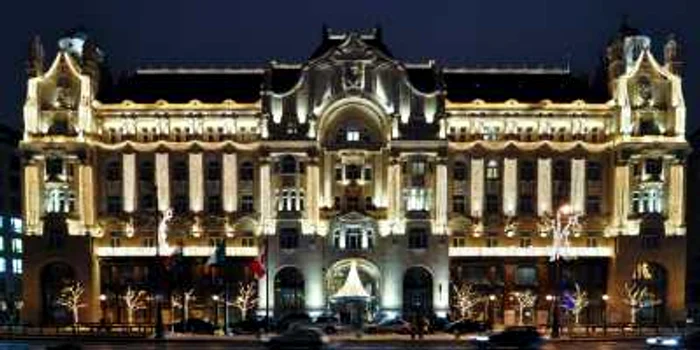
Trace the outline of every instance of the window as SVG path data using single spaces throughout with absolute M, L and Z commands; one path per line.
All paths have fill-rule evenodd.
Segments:
M 50 158 L 46 160 L 46 174 L 49 179 L 58 179 L 63 173 L 63 160 L 59 158 Z
M 592 248 L 598 247 L 598 241 L 597 237 L 587 237 L 586 240 L 586 246 Z
M 426 163 L 422 160 L 414 160 L 411 164 L 411 175 L 416 176 L 420 176 L 425 175 L 426 171 Z
M 365 167 L 364 170 L 364 176 L 363 176 L 365 181 L 371 181 L 372 179 L 372 168 L 368 167 Z
M 295 174 L 297 171 L 297 164 L 296 159 L 292 156 L 287 155 L 287 156 L 282 157 L 280 161 L 280 173 L 283 174 Z
M 346 231 L 346 249 L 355 250 L 361 249 L 362 234 L 362 230 L 359 228 L 348 228 Z
M 118 161 L 110 161 L 107 165 L 106 173 L 106 177 L 108 181 L 120 181 L 121 179 L 122 172 L 121 171 L 121 167 Z
M 463 237 L 456 237 L 452 239 L 452 247 L 465 247 L 466 245 L 466 239 Z
M 342 181 L 343 177 L 343 171 L 342 167 L 336 167 L 335 170 L 335 180 L 338 181 Z
M 497 161 L 495 160 L 489 160 L 487 164 L 486 174 L 486 178 L 489 180 L 495 180 L 499 179 L 499 165 Z
M 255 245 L 255 239 L 252 237 L 242 237 L 240 241 L 242 243 L 240 243 L 242 247 L 254 247 Z
M 254 179 L 254 167 L 252 163 L 248 161 L 241 163 L 240 170 L 240 179 L 243 181 L 253 181 Z
M 587 181 L 601 181 L 602 179 L 602 175 L 601 166 L 599 162 L 593 161 L 590 161 L 586 162 L 586 177 Z
M 17 217 L 14 217 L 10 219 L 10 225 L 13 232 L 18 233 L 22 233 L 23 231 L 23 223 L 21 218 Z
M 107 199 L 107 213 L 112 214 L 118 214 L 122 209 L 122 203 L 121 196 L 108 196 Z
M 254 197 L 251 195 L 243 195 L 241 198 L 240 210 L 245 213 L 250 213 L 254 212 Z
M 646 159 L 645 164 L 645 170 L 646 176 L 653 180 L 659 181 L 661 178 L 663 166 L 662 168 L 662 161 L 659 159 Z
M 458 213 L 462 213 L 466 212 L 466 207 L 465 200 L 464 196 L 453 196 L 453 212 Z
M 458 161 L 454 163 L 453 168 L 453 180 L 458 181 L 465 181 L 467 178 L 467 170 L 466 163 L 461 161 Z
M 537 269 L 532 266 L 521 266 L 516 269 L 515 283 L 520 286 L 533 286 L 537 284 Z
M 521 194 L 518 198 L 518 213 L 526 215 L 530 215 L 534 213 L 533 197 L 530 195 L 525 195 Z
M 153 162 L 149 161 L 144 161 L 140 163 L 138 174 L 139 172 L 139 180 L 145 182 L 151 182 L 153 181 L 154 173 L 154 167 Z
M 411 228 L 408 233 L 408 249 L 426 249 L 428 246 L 428 234 L 426 228 Z
M 23 243 L 21 239 L 19 238 L 15 238 L 13 239 L 12 240 L 12 252 L 18 254 L 24 253 L 23 252 Z
M 519 243 L 520 248 L 528 248 L 532 247 L 532 242 L 531 238 L 527 237 L 521 237 Z
M 352 129 L 348 129 L 346 132 L 346 141 L 351 142 L 356 142 L 360 141 L 360 134 L 359 130 Z
M 16 274 L 22 274 L 23 272 L 23 263 L 21 259 L 13 259 L 12 261 L 12 265 L 13 273 Z
M 499 243 L 498 238 L 496 237 L 486 237 L 486 246 L 489 247 L 498 247 Z
M 565 160 L 558 160 L 554 162 L 553 169 L 552 178 L 553 176 L 554 181 L 568 181 L 570 178 L 570 169 L 569 162 Z
M 361 169 L 359 165 L 351 164 L 345 166 L 345 170 L 346 180 L 359 180 L 361 175 Z
M 632 211 L 637 214 L 646 213 L 663 213 L 663 189 L 655 187 L 645 188 L 632 192 Z
M 520 169 L 518 169 L 518 170 L 520 177 L 520 181 L 534 181 L 536 176 L 535 173 L 535 166 L 533 161 L 529 160 L 525 160 L 520 162 Z
M 500 212 L 499 207 L 499 197 L 493 194 L 489 194 L 485 196 L 486 201 L 485 206 L 485 213 L 488 214 L 497 214 Z
M 207 211 L 211 213 L 215 213 L 220 212 L 222 208 L 221 197 L 217 195 L 212 195 L 214 196 L 209 196 L 207 200 Z
M 0 257 L 0 273 L 5 273 L 6 271 L 6 259 L 4 257 Z
M 176 213 L 184 213 L 188 211 L 189 207 L 189 196 L 181 194 L 177 194 L 179 195 L 174 196 L 173 204 L 174 208 L 173 208 Z
M 139 205 L 140 209 L 147 210 L 151 210 L 155 208 L 155 196 L 152 194 L 148 193 L 141 195 Z
M 601 212 L 601 198 L 598 196 L 590 195 L 586 197 L 586 213 L 589 214 L 600 214 Z
M 181 161 L 176 161 L 173 166 L 173 180 L 176 181 L 187 181 L 188 175 L 188 167 L 185 161 L 179 160 Z
M 428 211 L 430 206 L 429 199 L 429 193 L 427 189 L 423 188 L 411 188 L 407 190 L 406 197 L 406 210 L 411 211 Z
M 497 127 L 489 126 L 485 126 L 484 128 L 483 139 L 489 141 L 493 141 L 498 139 L 498 134 L 499 130 Z
M 144 248 L 145 247 L 155 247 L 155 239 L 152 237 L 147 237 L 142 240 Z
M 220 181 L 222 173 L 221 166 L 219 162 L 220 161 L 209 161 L 207 165 L 207 180 L 210 181 Z
M 299 242 L 299 236 L 297 228 L 282 228 L 280 231 L 279 240 L 280 244 L 280 248 L 285 249 L 294 249 L 298 248 Z
M 114 236 L 110 238 L 110 246 L 113 248 L 119 248 L 121 245 L 121 241 L 120 237 L 114 237 Z

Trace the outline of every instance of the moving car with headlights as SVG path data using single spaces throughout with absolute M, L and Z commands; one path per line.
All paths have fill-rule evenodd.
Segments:
M 480 335 L 473 338 L 473 341 L 478 349 L 538 349 L 544 340 L 535 327 L 525 326 L 517 326 L 515 327 L 507 327 L 504 331 L 487 335 Z
M 367 325 L 365 328 L 365 332 L 369 334 L 387 334 L 391 333 L 398 334 L 410 334 L 412 329 L 410 323 L 404 320 L 399 318 L 384 320 L 378 323 L 374 324 Z
M 280 335 L 272 338 L 263 339 L 263 342 L 268 349 L 273 350 L 318 350 L 327 349 L 329 341 L 328 336 L 318 329 L 302 326 L 292 326 L 291 328 Z
M 686 335 L 659 336 L 646 338 L 647 349 L 700 349 L 700 330 Z
M 462 335 L 472 333 L 476 333 L 485 332 L 491 329 L 486 323 L 467 319 L 456 321 L 451 323 L 446 326 L 445 331 L 448 333 L 456 335 Z

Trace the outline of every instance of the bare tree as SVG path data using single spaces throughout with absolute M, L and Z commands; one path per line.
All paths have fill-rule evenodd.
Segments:
M 134 324 L 134 315 L 136 311 L 148 308 L 147 307 L 146 303 L 147 293 L 144 289 L 137 292 L 130 287 L 128 287 L 126 292 L 123 298 L 126 305 L 127 316 L 127 320 L 128 324 Z
M 256 290 L 253 283 L 249 283 L 245 284 L 240 284 L 237 296 L 233 302 L 228 304 L 238 309 L 241 314 L 242 319 L 247 319 L 248 311 L 254 308 L 257 302 Z
M 456 302 L 456 306 L 459 311 L 461 318 L 471 318 L 471 312 L 478 304 L 482 302 L 482 297 L 475 290 L 473 285 L 469 283 L 463 283 L 459 285 L 453 283 L 453 289 L 455 294 Z
M 536 295 L 531 292 L 528 290 L 524 292 L 514 292 L 513 295 L 518 304 L 519 314 L 519 324 L 523 325 L 524 321 L 524 313 L 525 309 L 534 307 L 537 297 Z
M 630 283 L 625 283 L 622 293 L 623 297 L 623 302 L 630 307 L 630 323 L 635 324 L 637 323 L 637 315 L 640 310 L 658 305 L 662 303 L 662 301 L 656 298 L 653 294 L 649 292 L 647 287 L 634 282 Z
M 182 316 L 183 325 L 187 325 L 186 324 L 189 314 L 189 302 L 195 299 L 194 290 L 195 289 L 191 289 L 183 292 L 182 296 L 177 297 L 173 296 L 171 301 L 175 308 L 181 308 L 183 311 L 183 318 Z
M 580 315 L 585 308 L 589 305 L 589 300 L 587 296 L 587 292 L 581 290 L 579 285 L 577 282 L 575 285 L 576 292 L 573 295 L 573 307 L 571 310 L 574 316 L 575 324 L 580 324 Z
M 85 307 L 87 304 L 81 302 L 82 297 L 85 291 L 85 289 L 82 283 L 75 280 L 63 288 L 57 298 L 56 302 L 57 304 L 66 308 L 71 311 L 74 325 L 79 322 L 79 309 Z

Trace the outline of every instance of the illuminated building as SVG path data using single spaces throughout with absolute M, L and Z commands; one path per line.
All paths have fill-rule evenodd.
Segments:
M 0 125 L 0 164 L 5 165 L 0 177 L 0 322 L 16 322 L 19 310 L 22 306 L 22 299 L 21 284 L 23 268 L 22 259 L 23 244 L 21 235 L 22 231 L 20 177 L 20 161 L 17 151 L 17 146 L 21 136 L 20 132 L 4 125 Z
M 490 68 L 402 62 L 391 55 L 378 30 L 365 33 L 324 31 L 321 45 L 304 64 L 272 62 L 258 68 L 141 68 L 115 85 L 105 84 L 100 68 L 101 54 L 94 43 L 77 38 L 64 46 L 44 70 L 41 44 L 33 43 L 24 120 L 24 211 L 26 240 L 25 315 L 29 322 L 55 322 L 59 317 L 51 303 L 63 280 L 78 279 L 88 286 L 83 320 L 99 319 L 101 293 L 108 319 L 120 320 L 120 294 L 131 283 L 148 290 L 156 252 L 156 227 L 160 213 L 172 207 L 176 214 L 170 225 L 170 247 L 183 243 L 185 259 L 199 262 L 192 269 L 202 317 L 207 317 L 209 295 L 222 289 L 201 265 L 222 240 L 226 244 L 229 283 L 253 278 L 247 265 L 267 246 L 268 278 L 259 279 L 259 313 L 304 310 L 315 315 L 329 309 L 345 312 L 335 297 L 339 289 L 359 291 L 357 275 L 362 282 L 370 313 L 410 315 L 421 310 L 446 316 L 454 284 L 469 282 L 488 295 L 498 322 L 513 323 L 517 319 L 511 293 L 528 290 L 540 296 L 526 321 L 545 323 L 552 286 L 549 258 L 552 237 L 538 224 L 567 202 L 584 222 L 571 240 L 571 260 L 564 266 L 564 283 L 580 283 L 592 298 L 586 321 L 600 322 L 603 294 L 608 294 L 609 322 L 629 317 L 619 289 L 627 282 L 646 287 L 663 303 L 639 315 L 655 321 L 684 318 L 685 242 L 685 114 L 676 41 L 665 43 L 662 63 L 651 54 L 649 38 L 626 28 L 609 45 L 601 84 L 589 84 L 561 68 Z M 152 308 L 139 317 L 152 318 Z

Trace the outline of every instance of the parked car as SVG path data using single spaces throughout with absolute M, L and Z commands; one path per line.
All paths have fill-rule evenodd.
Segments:
M 213 324 L 203 320 L 194 318 L 191 318 L 184 322 L 181 321 L 177 323 L 173 324 L 173 331 L 181 333 L 188 332 L 186 333 L 205 334 L 214 334 L 217 328 Z
M 478 349 L 499 349 L 503 348 L 524 349 L 538 349 L 544 340 L 535 327 L 527 326 L 517 326 L 515 327 L 507 327 L 503 332 L 486 335 L 480 335 L 475 337 L 474 340 Z
M 646 338 L 647 349 L 700 349 L 700 331 L 696 331 L 685 335 L 661 336 Z
M 399 318 L 384 320 L 379 322 L 375 324 L 370 324 L 365 327 L 365 332 L 369 334 L 385 334 L 389 333 L 404 334 L 410 334 L 412 328 L 410 323 L 404 320 Z
M 283 332 L 289 329 L 291 325 L 310 325 L 312 322 L 311 318 L 308 314 L 304 313 L 291 313 L 286 315 L 285 315 L 277 321 L 277 329 L 279 332 Z
M 269 339 L 262 339 L 268 349 L 273 350 L 294 350 L 292 349 L 317 350 L 326 349 L 330 339 L 319 329 L 302 326 L 296 325 L 298 326 L 293 326 L 288 330 L 280 335 Z
M 472 333 L 476 333 L 485 332 L 491 329 L 484 323 L 477 321 L 466 319 L 462 320 L 456 321 L 448 324 L 445 329 L 446 332 L 456 335 L 460 335 Z
M 313 323 L 315 327 L 322 330 L 327 334 L 333 334 L 337 333 L 340 327 L 340 323 L 338 318 L 334 316 L 330 315 L 320 315 Z
M 250 318 L 230 325 L 230 329 L 232 333 L 237 334 L 254 334 L 264 330 L 267 326 L 265 319 L 259 319 L 250 317 Z

